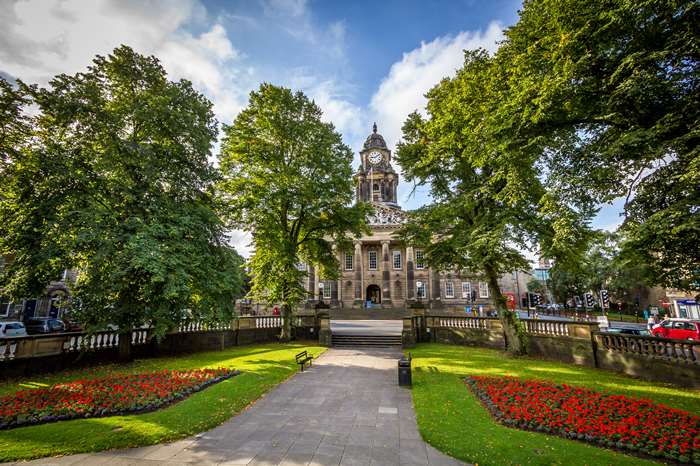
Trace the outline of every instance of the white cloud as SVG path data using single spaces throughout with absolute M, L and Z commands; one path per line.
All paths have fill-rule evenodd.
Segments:
M 238 112 L 246 99 L 246 95 L 234 92 L 237 73 L 234 66 L 221 66 L 236 64 L 241 55 L 230 42 L 222 25 L 207 18 L 206 9 L 196 0 L 178 0 L 167 2 L 152 2 L 101 0 L 85 2 L 78 0 L 29 0 L 4 3 L 0 8 L 0 17 L 3 27 L 0 31 L 0 71 L 27 81 L 45 85 L 52 76 L 61 73 L 73 73 L 86 69 L 96 54 L 105 55 L 121 44 L 129 45 L 138 52 L 158 56 L 172 79 L 187 78 L 214 101 L 216 115 L 221 119 L 230 119 Z M 189 33 L 188 28 L 193 26 L 204 32 L 198 34 Z
M 369 109 L 388 145 L 392 148 L 401 138 L 401 128 L 407 116 L 415 110 L 425 113 L 426 98 L 425 94 L 443 78 L 454 76 L 457 69 L 462 66 L 464 58 L 463 51 L 481 48 L 494 52 L 497 48 L 497 44 L 503 37 L 503 25 L 497 22 L 491 22 L 485 31 L 464 31 L 455 36 L 439 37 L 430 42 L 422 42 L 420 47 L 403 54 L 402 59 L 391 66 L 389 73 L 382 81 L 378 89 L 371 98 Z M 405 208 L 417 208 L 428 200 L 428 188 L 419 188 L 412 194 L 413 186 L 403 181 L 399 186 L 399 201 Z
M 470 31 L 462 32 L 455 36 L 447 36 L 439 37 L 428 43 L 424 42 L 417 48 L 403 55 L 402 60 L 393 64 L 388 75 L 382 81 L 377 91 L 373 96 L 370 103 L 370 109 L 375 116 L 383 134 L 390 145 L 396 144 L 401 136 L 401 127 L 407 116 L 415 110 L 424 111 L 426 100 L 423 95 L 445 77 L 454 76 L 456 70 L 462 66 L 464 58 L 463 50 L 481 48 L 494 52 L 497 48 L 497 42 L 503 38 L 503 26 L 497 22 L 491 22 L 485 31 Z

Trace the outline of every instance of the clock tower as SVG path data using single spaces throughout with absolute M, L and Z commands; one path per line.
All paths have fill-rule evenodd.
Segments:
M 360 201 L 378 203 L 393 207 L 398 207 L 397 200 L 397 194 L 398 176 L 391 165 L 391 152 L 387 147 L 385 140 L 377 131 L 376 122 L 373 126 L 373 131 L 367 138 L 360 153 L 361 163 L 355 176 L 356 186 L 356 198 Z

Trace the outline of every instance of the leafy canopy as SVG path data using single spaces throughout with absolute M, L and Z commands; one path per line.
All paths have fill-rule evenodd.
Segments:
M 115 324 L 124 329 L 150 322 L 161 333 L 184 318 L 220 319 L 229 317 L 242 284 L 241 259 L 227 244 L 213 191 L 219 174 L 207 160 L 217 132 L 210 101 L 194 90 L 188 81 L 170 82 L 157 59 L 143 56 L 122 45 L 107 57 L 98 56 L 85 73 L 56 76 L 45 90 L 22 85 L 22 90 L 40 110 L 32 122 L 31 140 L 25 141 L 18 150 L 10 151 L 2 172 L 0 200 L 0 251 L 13 257 L 3 276 L 4 286 L 16 298 L 42 294 L 44 286 L 66 268 L 77 268 L 79 275 L 73 291 L 82 303 L 82 320 L 93 327 Z
M 596 202 L 607 202 L 620 197 L 626 198 L 625 245 L 650 267 L 653 283 L 687 289 L 700 287 L 700 161 L 698 143 L 700 136 L 700 81 L 698 71 L 700 55 L 700 4 L 694 0 L 660 0 L 628 1 L 529 0 L 524 3 L 518 23 L 509 29 L 496 56 L 510 67 L 507 78 L 511 91 L 510 114 L 511 128 L 533 141 L 544 141 L 546 159 L 562 190 L 570 195 Z
M 233 226 L 251 232 L 255 251 L 249 262 L 253 280 L 251 295 L 272 302 L 281 302 L 288 310 L 307 296 L 301 282 L 307 273 L 297 266 L 304 263 L 319 267 L 323 277 L 336 278 L 338 273 L 337 253 L 333 249 L 334 244 L 341 248 L 347 247 L 350 237 L 364 231 L 367 208 L 364 204 L 352 205 L 353 195 L 351 163 L 352 154 L 332 125 L 321 120 L 321 109 L 302 93 L 264 83 L 258 90 L 251 93 L 248 106 L 239 114 L 232 125 L 224 128 L 221 163 L 224 179 L 221 186 Z

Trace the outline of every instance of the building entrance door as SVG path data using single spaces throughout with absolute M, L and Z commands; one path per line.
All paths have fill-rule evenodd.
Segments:
M 370 301 L 373 305 L 381 303 L 381 291 L 378 285 L 369 285 L 367 288 L 367 301 Z

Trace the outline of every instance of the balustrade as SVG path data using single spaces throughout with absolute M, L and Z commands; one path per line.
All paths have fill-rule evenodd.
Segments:
M 645 357 L 666 359 L 672 361 L 694 364 L 700 364 L 698 354 L 700 351 L 700 342 L 641 336 L 615 334 L 602 332 L 595 335 L 602 348 L 610 351 L 637 354 Z
M 523 319 L 527 333 L 535 335 L 556 336 L 570 336 L 569 322 L 546 320 L 537 320 Z

